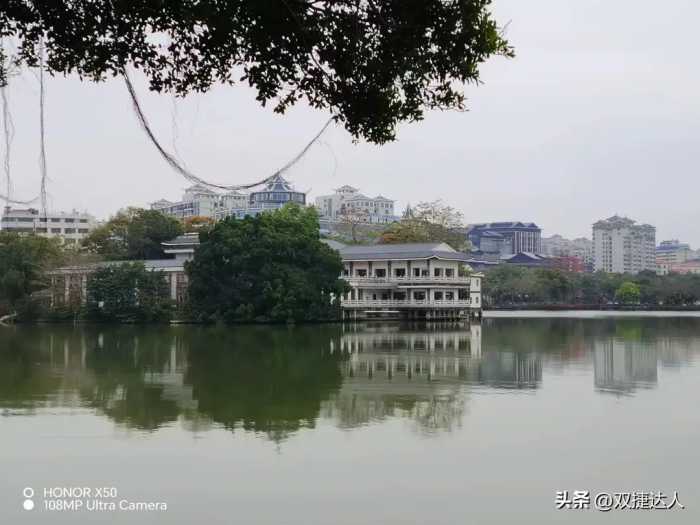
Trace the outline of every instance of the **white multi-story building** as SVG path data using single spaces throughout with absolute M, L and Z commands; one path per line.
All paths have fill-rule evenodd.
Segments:
M 316 197 L 315 204 L 321 217 L 333 221 L 341 220 L 345 216 L 353 216 L 354 221 L 378 224 L 386 224 L 398 220 L 394 213 L 394 201 L 380 195 L 373 198 L 361 194 L 357 188 L 346 185 L 336 189 L 334 194 Z
M 655 227 L 647 224 L 638 225 L 632 219 L 616 216 L 596 222 L 593 226 L 593 244 L 594 270 L 612 273 L 625 273 L 634 274 L 647 270 L 656 271 L 655 250 L 656 246 L 655 237 L 656 232 Z
M 180 201 L 174 202 L 162 199 L 151 204 L 151 209 L 157 210 L 167 215 L 182 219 L 199 216 L 204 217 L 214 218 L 223 211 L 234 208 L 243 209 L 248 207 L 249 198 L 247 194 L 239 192 L 218 193 L 202 185 L 196 184 L 186 190 Z
M 473 315 L 480 317 L 481 307 L 481 274 L 467 272 L 468 255 L 455 250 L 445 243 L 410 243 L 362 246 L 336 246 L 344 265 L 343 278 L 350 284 L 350 291 L 342 297 L 343 318 L 350 320 L 383 317 L 401 317 L 409 319 L 453 319 Z
M 41 212 L 37 209 L 32 208 L 24 209 L 14 209 L 10 207 L 5 207 L 3 215 L 0 221 L 1 230 L 23 234 L 36 234 L 42 236 L 59 238 L 67 245 L 78 243 L 98 226 L 97 220 L 91 215 L 73 210 L 72 212 Z

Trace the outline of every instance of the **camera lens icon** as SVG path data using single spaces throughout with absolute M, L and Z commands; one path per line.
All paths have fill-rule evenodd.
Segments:
M 26 499 L 23 503 L 23 508 L 28 511 L 32 510 L 34 507 L 34 503 L 32 499 L 31 499 L 34 495 L 34 491 L 32 487 L 27 487 L 23 489 L 23 495 Z

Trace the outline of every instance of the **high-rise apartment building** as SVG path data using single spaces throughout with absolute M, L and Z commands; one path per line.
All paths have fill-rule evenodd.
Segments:
M 634 220 L 616 215 L 607 219 L 596 222 L 593 226 L 593 246 L 594 270 L 612 273 L 624 273 L 635 274 L 645 270 L 656 271 L 655 250 L 655 227 L 647 224 L 637 224 Z

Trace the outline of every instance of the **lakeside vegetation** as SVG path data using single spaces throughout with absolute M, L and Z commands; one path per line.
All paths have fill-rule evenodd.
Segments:
M 602 272 L 588 273 L 574 273 L 551 269 L 538 269 L 506 265 L 501 265 L 488 271 L 483 282 L 484 304 L 488 307 L 511 307 L 541 305 L 606 305 L 610 304 L 656 306 L 687 306 L 696 305 L 700 300 L 700 275 L 688 275 L 672 274 L 660 276 L 652 272 L 642 272 L 636 275 L 610 274 Z

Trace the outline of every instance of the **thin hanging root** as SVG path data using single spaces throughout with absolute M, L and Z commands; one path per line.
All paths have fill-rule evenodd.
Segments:
M 47 213 L 47 193 L 46 189 L 47 173 L 47 166 L 45 142 L 45 97 L 44 74 L 44 56 L 43 40 L 40 40 L 39 80 L 40 82 L 40 161 L 41 183 L 40 193 L 42 210 L 45 217 Z
M 212 183 L 204 180 L 193 174 L 178 162 L 174 155 L 164 149 L 155 136 L 142 110 L 135 91 L 127 72 L 124 70 L 123 74 L 126 86 L 132 101 L 133 108 L 141 126 L 151 141 L 165 161 L 178 173 L 191 182 L 218 189 L 232 191 L 249 189 L 266 183 L 289 170 L 293 166 L 302 158 L 322 135 L 334 120 L 334 117 L 329 118 L 322 128 L 300 152 L 286 164 L 281 168 L 271 175 L 259 181 L 253 183 L 238 185 L 227 185 Z
M 8 94 L 9 84 L 7 84 L 0 89 L 0 97 L 2 101 L 2 114 L 4 141 L 4 148 L 3 169 L 6 179 L 5 193 L 0 193 L 0 200 L 6 201 L 6 204 L 26 205 L 30 205 L 38 200 L 38 196 L 29 200 L 17 200 L 12 198 L 11 165 L 11 149 L 14 136 L 14 126 L 9 106 Z

